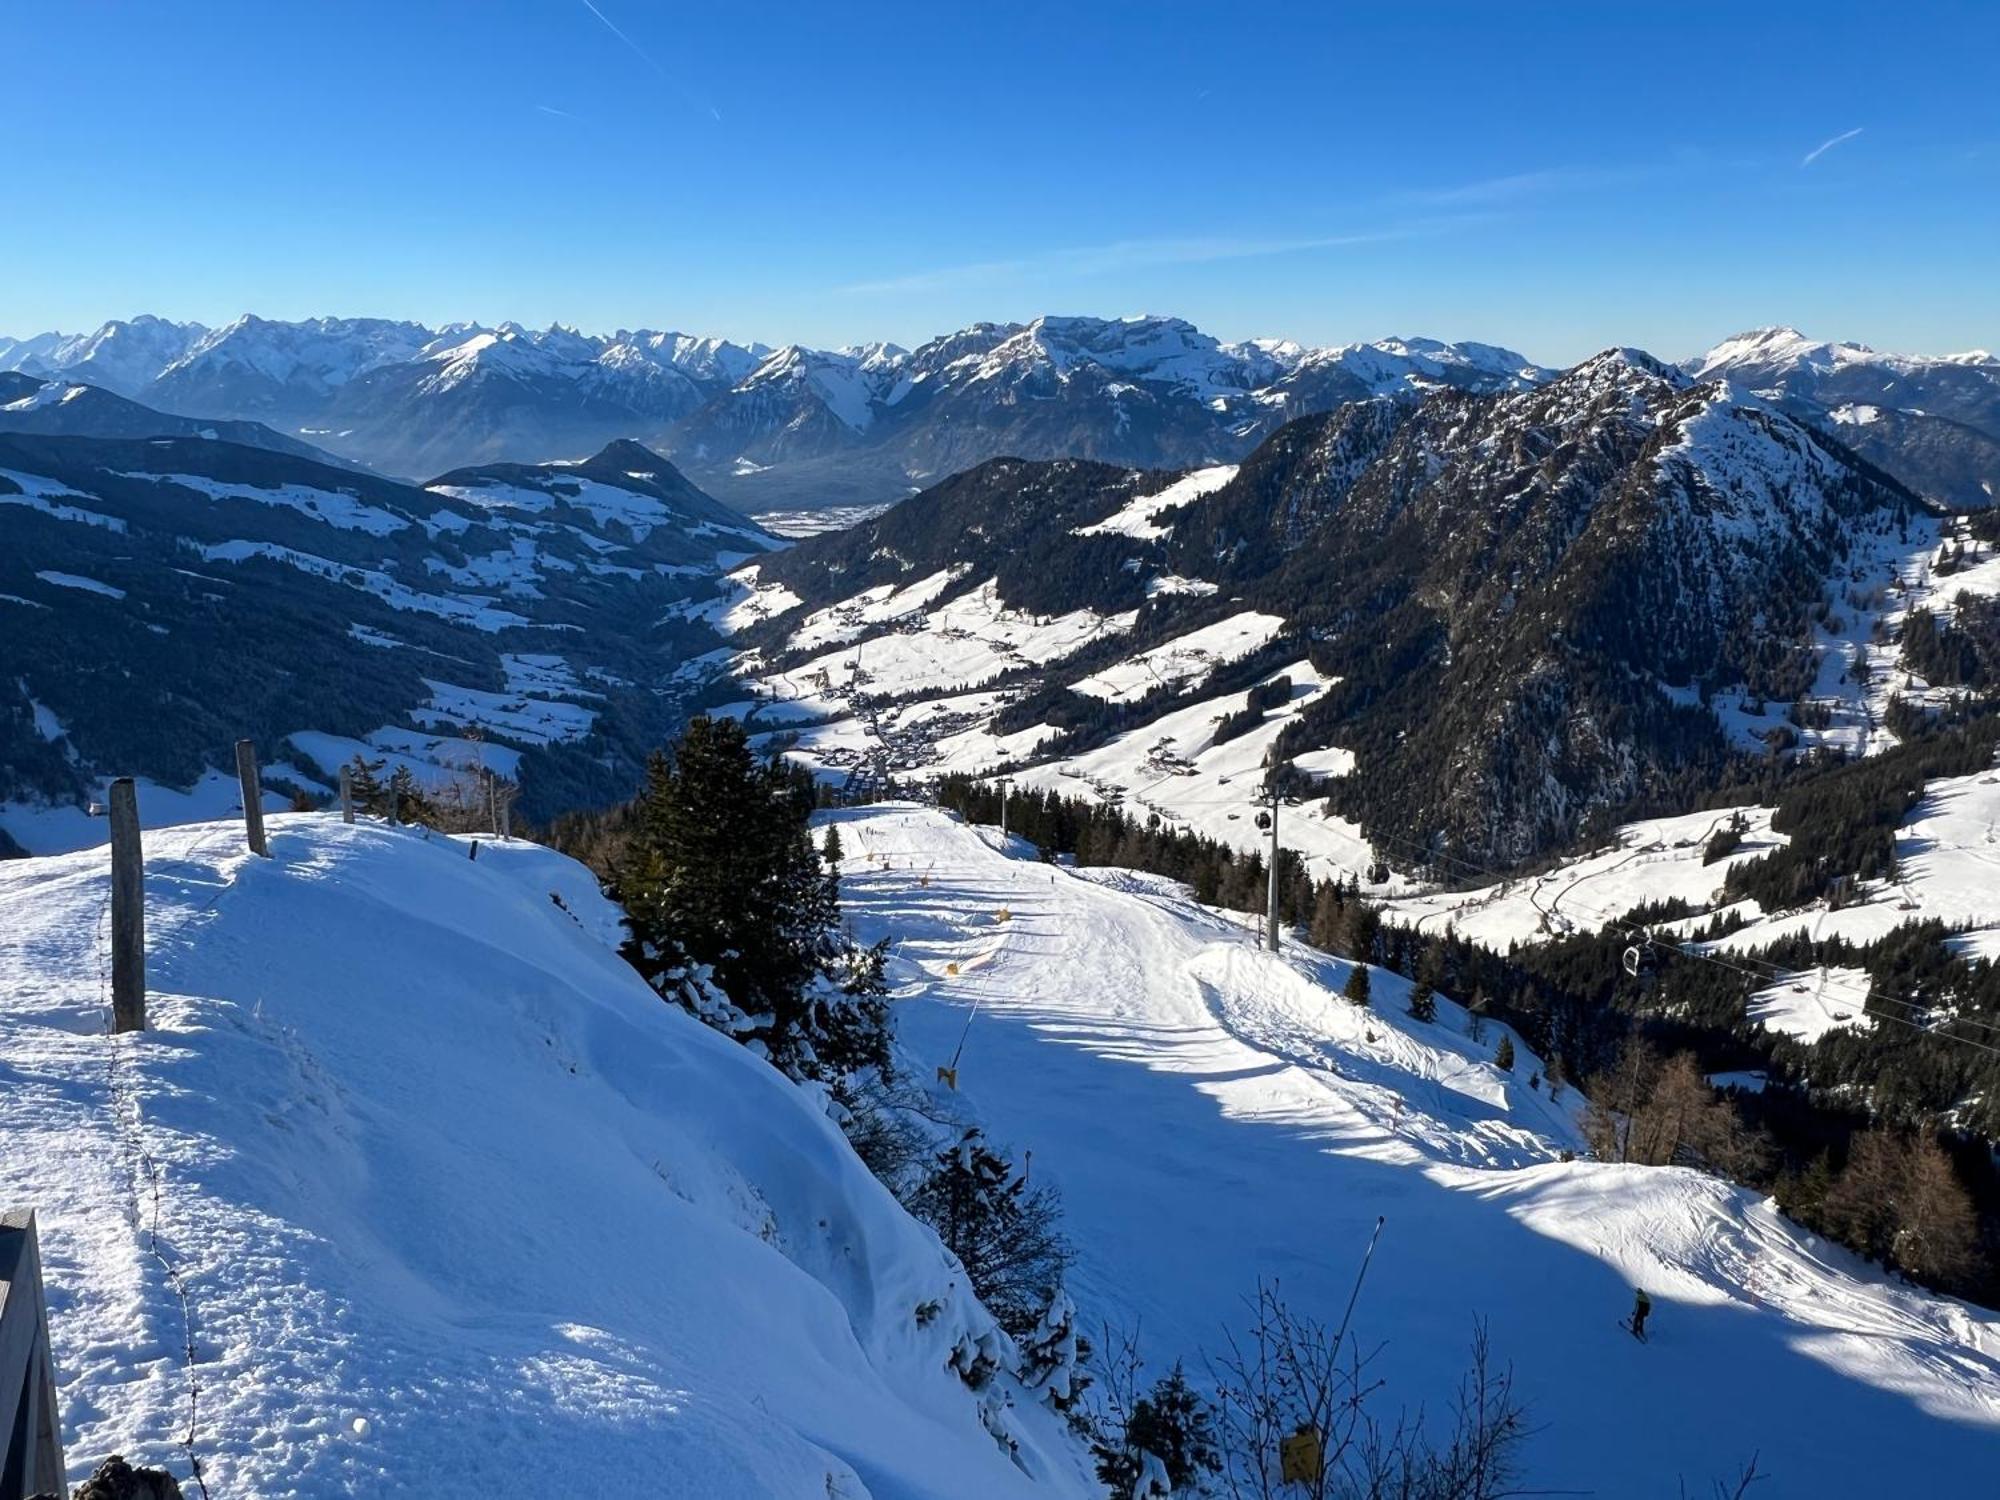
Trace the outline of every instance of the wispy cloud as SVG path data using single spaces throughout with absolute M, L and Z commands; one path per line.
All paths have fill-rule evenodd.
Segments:
M 1512 173 L 1442 187 L 1410 189 L 1394 195 L 1395 201 L 1446 207 L 1499 207 L 1532 199 L 1608 187 L 1630 182 L 1656 169 L 1639 167 L 1591 168 L 1563 166 Z
M 719 123 L 723 117 L 714 105 L 699 101 L 692 97 L 677 77 L 656 58 L 614 22 L 591 0 L 581 0 L 582 5 L 627 48 L 665 81 L 683 102 L 691 107 L 703 110 Z
M 1857 127 L 1836 135 L 1823 142 L 1805 155 L 1799 164 L 1801 168 L 1809 167 L 1821 156 L 1828 151 L 1863 134 L 1863 127 Z
M 1064 248 L 1018 258 L 959 264 L 846 285 L 835 290 L 849 294 L 901 293 L 1065 276 L 1095 276 L 1158 266 L 1187 265 L 1258 258 L 1386 242 L 1442 232 L 1473 222 L 1480 216 L 1468 215 L 1449 219 L 1390 225 L 1379 229 L 1321 236 L 1252 238 L 1231 236 L 1135 239 L 1090 246 Z
M 568 111 L 550 105 L 537 103 L 534 107 L 537 111 L 559 118 L 572 121 L 578 121 L 580 117 Z

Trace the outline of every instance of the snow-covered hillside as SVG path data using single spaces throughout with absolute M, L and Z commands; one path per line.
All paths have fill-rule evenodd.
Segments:
M 1619 924 L 1633 909 L 1673 901 L 1695 914 L 1657 927 L 1660 936 L 1683 939 L 1719 916 L 1741 922 L 1728 935 L 1699 945 L 1697 951 L 1743 956 L 1791 936 L 1868 946 L 1913 923 L 1940 922 L 1951 932 L 1951 949 L 1971 959 L 2000 959 L 2000 768 L 1931 780 L 1895 832 L 1896 875 L 1856 882 L 1835 906 L 1822 896 L 1786 910 L 1766 911 L 1754 900 L 1728 901 L 1724 878 L 1738 864 L 1762 857 L 1787 841 L 1771 830 L 1772 808 L 1754 806 L 1641 821 L 1618 828 L 1606 846 L 1529 876 L 1461 889 L 1399 895 L 1382 906 L 1385 918 L 1432 934 L 1444 929 L 1494 950 Z M 1839 978 L 1838 972 L 1812 971 L 1753 996 L 1752 1015 L 1768 1026 L 1810 1039 L 1825 1032 L 1827 1021 L 1866 1026 L 1863 1002 L 1872 986 Z M 1710 838 L 1733 818 L 1741 819 L 1742 843 L 1729 855 L 1709 863 L 1703 854 Z
M 237 825 L 197 825 L 148 835 L 149 1032 L 105 1035 L 105 850 L 0 865 L 0 1201 L 38 1209 L 71 1479 L 113 1450 L 188 1475 L 186 1436 L 215 1497 L 632 1493 L 825 1500 L 1094 1495 L 1058 1422 L 1027 1397 L 987 1418 L 1021 1445 L 1010 1463 L 947 1360 L 992 1325 L 939 1245 L 869 1176 L 811 1098 L 747 1051 L 658 1000 L 611 950 L 616 918 L 583 868 L 534 845 L 465 842 L 289 814 L 272 819 L 272 861 L 246 857 Z
M 1348 965 L 1301 947 L 1264 955 L 1238 919 L 1202 910 L 1155 876 L 1050 866 L 933 810 L 887 805 L 834 813 L 846 851 L 844 891 L 860 937 L 890 936 L 903 1047 L 919 1065 L 947 1061 L 964 1034 L 959 1100 L 998 1140 L 1032 1153 L 1032 1172 L 1062 1189 L 1079 1258 L 1071 1289 L 1086 1319 L 1138 1330 L 1156 1366 L 1215 1347 L 1259 1277 L 1278 1279 L 1295 1308 L 1337 1323 L 1377 1215 L 1387 1221 L 1354 1317 L 1364 1348 L 1380 1344 L 1386 1401 L 1444 1407 L 1479 1317 L 1533 1409 L 1526 1489 L 1643 1497 L 1699 1493 L 1755 1456 L 1772 1495 L 1908 1494 L 1918 1463 L 1928 1492 L 1981 1492 L 2000 1444 L 2000 1318 L 1911 1288 L 1795 1227 L 1750 1193 L 1693 1171 L 1560 1160 L 1581 1145 L 1569 1109 L 1529 1083 L 1540 1064 L 1523 1046 L 1510 1076 L 1492 1062 L 1501 1027 L 1474 1042 L 1463 1009 L 1446 1001 L 1428 1026 L 1403 1014 L 1408 981 L 1376 970 L 1372 1013 L 1339 998 Z M 1650 1342 L 1640 1346 L 1618 1327 L 1638 1284 L 1656 1301 Z
M 622 442 L 578 463 L 455 470 L 422 490 L 287 453 L 194 435 L 127 439 L 0 432 L 0 848 L 52 853 L 103 837 L 82 815 L 111 775 L 147 778 L 146 816 L 171 808 L 170 822 L 226 813 L 233 779 L 212 781 L 239 736 L 259 741 L 274 790 L 327 796 L 339 765 L 358 754 L 412 771 L 429 788 L 491 768 L 532 788 L 543 752 L 573 758 L 609 801 L 635 780 L 644 749 L 676 725 L 674 670 L 715 642 L 707 629 L 660 627 L 666 609 L 707 595 L 723 572 L 782 543 L 692 486 L 657 453 Z M 591 738 L 629 707 L 646 723 L 618 773 Z
M 2000 566 L 1968 522 L 1931 516 L 1815 432 L 1721 384 L 1705 386 L 1637 351 L 1611 350 L 1551 381 L 1494 397 L 1440 391 L 1415 408 L 1381 399 L 1284 428 L 1241 464 L 1166 475 L 1091 465 L 997 462 L 938 486 L 843 535 L 819 537 L 729 577 L 730 602 L 699 604 L 744 641 L 725 709 L 795 740 L 795 753 L 835 782 L 1009 769 L 1042 786 L 1121 803 L 1247 850 L 1258 842 L 1246 807 L 1274 752 L 1297 773 L 1299 847 L 1315 876 L 1363 876 L 1424 846 L 1499 866 L 1568 841 L 1590 808 L 1628 805 L 1679 774 L 1695 734 L 1747 756 L 1875 752 L 1897 744 L 1894 701 L 1945 708 L 1958 690 L 1922 681 L 1904 661 L 1899 632 L 1919 607 L 1947 621 L 1962 593 L 1981 599 L 2000 587 Z M 1744 625 L 1761 610 L 1782 616 L 1778 642 Z M 1304 779 L 1350 777 L 1332 805 Z M 1543 468 L 1575 462 L 1558 483 Z

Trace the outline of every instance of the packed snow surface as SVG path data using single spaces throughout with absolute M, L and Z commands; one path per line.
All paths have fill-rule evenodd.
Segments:
M 583 868 L 533 845 L 463 842 L 312 814 L 272 818 L 272 860 L 247 857 L 234 822 L 148 834 L 149 1031 L 106 1036 L 106 850 L 0 864 L 0 1201 L 38 1209 L 71 1482 L 112 1451 L 188 1475 L 190 1390 L 195 1387 L 192 1451 L 216 1497 L 593 1494 L 864 1500 L 1095 1496 L 1059 1423 L 1025 1395 L 995 1419 L 1021 1443 L 1018 1465 L 1004 1457 L 947 1360 L 955 1341 L 991 1326 L 941 1247 L 867 1173 L 812 1099 L 746 1050 L 656 999 L 615 953 L 616 918 Z
M 1541 1064 L 1522 1046 L 1510 1075 L 1491 1061 L 1502 1027 L 1473 1041 L 1462 1009 L 1442 1000 L 1435 1025 L 1406 1017 L 1407 981 L 1376 970 L 1372 1013 L 1339 998 L 1348 964 L 1299 947 L 1274 957 L 1253 948 L 1241 920 L 1197 907 L 1156 876 L 1052 866 L 931 809 L 892 804 L 840 812 L 845 895 L 860 938 L 892 937 L 901 1037 L 914 1058 L 944 1062 L 965 1034 L 957 1101 L 1061 1191 L 1078 1257 L 1071 1290 L 1087 1321 L 1138 1329 L 1154 1369 L 1217 1345 L 1259 1278 L 1277 1278 L 1293 1308 L 1337 1325 L 1377 1216 L 1387 1221 L 1353 1319 L 1392 1403 L 1442 1410 L 1460 1374 L 1476 1317 L 1532 1409 L 1526 1490 L 1640 1497 L 1703 1493 L 1755 1455 L 1774 1495 L 1910 1494 L 1914 1462 L 1926 1493 L 1984 1493 L 2000 1443 L 2000 1317 L 1901 1285 L 1843 1249 L 1815 1240 L 1752 1193 L 1689 1170 L 1560 1160 L 1581 1145 L 1570 1110 L 1529 1084 Z M 1656 1308 L 1644 1346 L 1620 1329 L 1638 1285 Z

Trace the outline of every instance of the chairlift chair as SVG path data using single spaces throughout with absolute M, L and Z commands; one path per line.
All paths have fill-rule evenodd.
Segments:
M 1622 961 L 1625 972 L 1634 979 L 1649 980 L 1654 977 L 1657 967 L 1657 961 L 1650 931 L 1640 933 L 1639 940 L 1625 949 Z

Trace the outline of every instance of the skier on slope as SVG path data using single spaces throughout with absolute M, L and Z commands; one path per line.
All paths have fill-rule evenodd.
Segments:
M 1643 1289 L 1635 1289 L 1635 1300 L 1632 1315 L 1628 1326 L 1633 1335 L 1643 1341 L 1645 1337 L 1644 1327 L 1652 1308 L 1651 1299 Z

